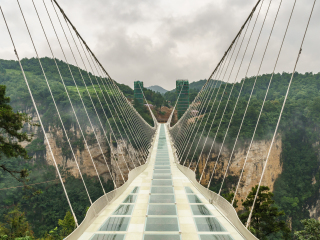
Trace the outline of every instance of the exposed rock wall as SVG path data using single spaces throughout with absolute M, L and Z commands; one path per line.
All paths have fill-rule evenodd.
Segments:
M 115 141 L 109 136 L 110 139 L 108 139 L 110 143 L 116 143 L 115 146 L 113 144 L 109 145 L 105 137 L 98 128 L 95 129 L 101 148 L 101 150 L 96 140 L 91 141 L 87 139 L 89 152 L 84 143 L 82 146 L 72 144 L 74 153 L 78 163 L 81 173 L 93 177 L 97 177 L 97 172 L 102 179 L 106 182 L 113 179 L 119 187 L 128 177 L 129 170 L 140 165 L 139 161 L 143 163 L 143 156 L 125 140 L 118 139 Z M 39 127 L 26 124 L 24 130 L 34 134 L 33 141 L 37 139 L 42 139 L 46 150 L 42 154 L 34 153 L 32 161 L 45 160 L 46 164 L 54 166 L 53 155 L 57 164 L 65 171 L 79 179 L 80 175 L 79 170 L 70 150 L 69 146 L 62 129 L 53 126 L 49 126 L 46 134 L 48 142 L 44 139 L 42 132 Z M 80 130 L 73 127 L 67 130 L 69 136 L 74 136 L 78 139 L 82 139 Z M 38 118 L 33 114 L 31 114 L 31 110 L 25 111 L 31 116 L 33 122 L 38 122 Z M 91 128 L 87 128 L 84 133 L 88 136 L 93 135 L 93 131 Z M 21 145 L 26 147 L 31 144 L 27 142 L 22 142 Z M 64 153 L 63 148 L 68 149 L 69 153 L 68 154 Z M 51 155 L 50 147 L 51 147 L 52 153 Z
M 261 140 L 257 141 L 254 141 L 248 156 L 248 158 L 244 172 L 236 198 L 238 200 L 246 198 L 252 187 L 258 184 L 262 173 L 263 165 L 270 147 L 271 140 Z M 275 141 L 270 154 L 266 171 L 263 179 L 262 184 L 268 186 L 272 192 L 274 188 L 274 183 L 277 178 L 282 172 L 282 166 L 280 161 L 280 157 L 282 149 L 282 143 L 281 138 L 279 135 Z M 228 172 L 228 176 L 234 176 L 238 179 L 248 151 L 248 143 L 243 146 L 236 149 L 231 159 L 231 163 Z M 215 170 L 214 179 L 222 179 L 226 170 L 230 158 L 231 150 L 225 147 L 224 147 Z M 212 174 L 221 145 L 216 143 L 210 157 L 207 168 L 205 170 L 201 183 L 206 186 L 208 183 Z M 203 155 L 199 163 L 199 172 L 201 173 L 203 170 L 207 156 Z M 236 187 L 236 183 L 233 183 L 231 187 Z M 241 201 L 239 201 L 239 205 L 241 209 Z

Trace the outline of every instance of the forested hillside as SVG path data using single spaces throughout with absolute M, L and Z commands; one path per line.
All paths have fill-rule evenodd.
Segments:
M 28 160 L 17 158 L 8 159 L 1 155 L 1 163 L 13 170 L 28 169 L 30 173 L 27 184 L 33 189 L 23 190 L 23 185 L 6 172 L 0 170 L 0 236 L 6 232 L 4 229 L 9 228 L 8 221 L 18 216 L 20 211 L 25 213 L 26 220 L 30 226 L 30 234 L 38 238 L 46 236 L 50 239 L 60 239 L 51 237 L 58 234 L 62 229 L 58 224 L 58 220 L 64 218 L 69 208 L 61 184 L 57 179 L 55 168 L 48 164 L 47 152 L 43 134 L 38 127 L 30 127 L 26 126 L 24 130 L 30 134 L 34 134 L 34 140 L 29 144 L 25 144 L 28 153 L 32 158 Z M 81 180 L 73 173 L 67 160 L 72 158 L 71 152 L 66 141 L 66 137 L 61 132 L 61 124 L 59 120 L 37 59 L 23 59 L 22 63 L 46 130 L 50 136 L 59 152 L 58 154 L 63 156 L 64 166 L 60 166 L 65 185 L 79 222 L 81 223 L 90 204 Z M 118 104 L 113 97 L 116 92 L 110 84 L 102 85 L 102 80 L 82 70 L 81 72 L 89 91 L 88 95 L 78 68 L 71 65 L 71 70 L 94 126 L 101 132 L 89 95 L 90 95 L 108 133 L 110 127 L 104 115 L 94 90 L 98 92 L 100 99 L 103 99 L 102 91 L 108 92 L 107 99 L 102 103 L 112 128 L 115 129 L 115 123 L 111 115 L 116 116 L 111 104 Z M 73 114 L 66 94 L 53 60 L 48 57 L 41 60 L 54 96 L 74 150 L 81 153 L 85 150 L 83 138 L 79 138 L 79 129 Z M 6 85 L 6 96 L 10 97 L 10 103 L 14 110 L 26 113 L 33 117 L 34 123 L 38 121 L 18 63 L 14 61 L 0 60 L 0 85 Z M 58 59 L 58 64 L 69 94 L 82 126 L 89 126 L 89 124 L 72 77 L 66 64 Z M 84 173 L 83 177 L 93 202 L 103 194 L 98 178 Z M 133 90 L 128 86 L 116 83 L 129 100 L 133 102 Z M 113 190 L 113 184 L 106 176 L 104 172 L 100 170 L 100 177 L 104 178 L 103 184 L 106 192 Z M 154 124 L 147 108 L 141 106 L 137 110 L 149 123 Z M 93 133 L 86 128 L 85 136 L 90 146 L 94 147 L 96 143 Z M 153 95 L 158 95 L 149 89 L 146 94 L 150 101 L 154 102 Z M 83 165 L 83 172 L 90 172 L 90 166 Z M 110 156 L 110 148 L 103 146 L 107 156 Z M 42 194 L 34 194 L 37 189 Z M 121 115 L 116 121 L 122 121 Z M 124 137 L 123 129 L 119 128 Z M 100 159 L 95 159 L 98 165 Z
M 283 218 L 289 223 L 293 230 L 298 230 L 303 227 L 299 220 L 311 217 L 320 218 L 320 174 L 319 170 L 320 98 L 320 74 L 307 73 L 303 74 L 295 73 L 293 81 L 280 126 L 279 133 L 282 143 L 281 163 L 282 171 L 279 177 L 275 180 L 274 189 L 274 196 L 275 204 L 286 214 Z M 35 139 L 26 148 L 32 159 L 27 161 L 19 158 L 9 160 L 1 156 L 1 162 L 13 169 L 30 169 L 29 184 L 38 184 L 31 186 L 36 190 L 42 190 L 41 194 L 34 195 L 32 190 L 24 190 L 16 186 L 23 186 L 6 173 L 0 170 L 0 224 L 0 234 L 5 223 L 17 206 L 24 212 L 34 234 L 38 238 L 54 234 L 54 229 L 58 226 L 58 220 L 63 219 L 69 209 L 60 184 L 56 179 L 55 169 L 47 163 L 43 134 L 38 128 L 26 128 L 25 131 L 35 131 Z M 46 130 L 61 129 L 60 123 L 49 92 L 36 59 L 23 59 L 22 62 L 41 115 L 45 124 Z M 287 73 L 279 73 L 274 76 L 257 132 L 255 140 L 270 140 L 273 133 L 291 74 Z M 18 63 L 14 61 L 0 60 L 0 85 L 7 86 L 7 94 L 11 99 L 10 103 L 15 111 L 22 111 L 34 116 L 34 110 L 21 73 Z M 69 103 L 59 76 L 52 59 L 44 58 L 42 62 L 63 120 L 69 132 L 77 132 L 77 125 L 71 112 Z M 239 139 L 238 147 L 246 147 L 252 135 L 268 84 L 270 77 L 270 73 L 258 77 L 257 82 Z M 74 208 L 80 223 L 84 216 L 86 208 L 90 205 L 80 180 L 69 173 L 67 168 L 61 168 L 70 199 L 74 204 Z M 102 98 L 101 91 L 107 91 L 110 97 L 103 105 L 112 129 L 116 125 L 111 116 L 116 114 L 108 105 L 116 104 L 112 96 L 117 93 L 110 86 L 100 90 L 101 80 L 92 75 L 82 71 L 85 83 L 89 86 L 89 91 L 99 114 L 104 115 L 94 92 L 94 88 Z M 247 78 L 226 140 L 226 145 L 229 149 L 233 146 L 253 84 L 255 78 Z M 72 78 L 66 64 L 59 60 L 59 65 L 69 93 L 76 109 L 81 124 L 88 126 L 88 122 Z M 235 84 L 234 89 L 219 131 L 217 135 L 217 142 L 221 143 L 234 107 L 242 82 Z M 95 126 L 99 126 L 97 119 L 88 94 L 77 68 L 71 66 L 72 71 L 79 88 L 85 104 Z M 229 84 L 224 92 L 224 83 L 220 89 L 217 99 L 223 95 L 222 102 L 210 133 L 211 139 L 215 136 L 221 116 L 231 89 Z M 83 175 L 93 201 L 103 194 L 97 178 L 87 175 Z M 156 106 L 162 105 L 166 102 L 162 96 L 149 90 L 145 90 L 146 99 Z M 71 154 L 65 143 L 65 138 L 52 134 L 52 138 L 60 139 L 55 144 L 62 149 L 61 154 L 65 156 L 65 162 Z M 236 175 L 227 177 L 223 193 L 231 192 L 238 179 Z M 72 144 L 81 152 L 84 148 L 84 143 L 75 134 L 70 136 Z M 125 85 L 117 84 L 127 98 L 133 99 L 133 90 Z M 148 122 L 152 125 L 152 120 L 146 108 L 139 105 L 137 109 Z M 222 179 L 218 177 L 214 179 L 210 188 L 216 191 Z M 164 96 L 173 103 L 176 99 L 176 92 L 167 92 Z M 107 192 L 114 188 L 111 182 L 106 179 L 103 183 Z M 85 134 L 92 146 L 96 142 L 89 131 Z M 190 91 L 192 101 L 199 91 L 199 87 Z M 212 103 L 205 112 L 199 112 L 204 116 L 203 127 Z M 106 118 L 102 118 L 108 131 L 109 126 Z M 194 158 L 196 162 L 200 152 L 198 148 Z M 214 114 L 210 114 L 208 122 L 212 122 Z M 217 101 L 212 109 L 214 113 L 218 105 Z M 204 149 L 206 154 L 209 150 L 209 146 Z M 93 81 L 93 87 L 90 80 L 89 75 Z M 106 153 L 111 151 L 106 147 Z M 209 160 L 214 161 L 214 157 Z M 32 119 L 37 122 L 36 118 Z
M 282 151 L 281 156 L 282 172 L 274 185 L 274 196 L 275 204 L 286 213 L 285 220 L 290 223 L 293 231 L 303 228 L 300 220 L 312 217 L 319 218 L 319 200 L 320 180 L 319 163 L 320 103 L 320 74 L 307 73 L 303 74 L 295 73 L 288 99 L 284 111 L 278 132 L 282 142 Z M 274 75 L 272 83 L 256 133 L 255 140 L 269 141 L 273 134 L 291 74 L 287 73 L 278 74 Z M 271 75 L 267 74 L 258 77 L 256 85 L 240 135 L 237 147 L 246 149 L 251 138 L 260 110 Z M 234 144 L 235 140 L 254 81 L 253 77 L 245 80 L 244 87 L 227 135 L 225 147 L 231 150 Z M 220 146 L 226 131 L 242 82 L 235 84 L 233 92 L 217 136 L 216 145 Z M 232 87 L 230 83 L 223 92 L 225 84 L 221 86 L 217 99 L 219 100 L 223 94 L 222 102 L 212 128 L 209 135 L 213 139 L 217 131 L 220 119 Z M 232 192 L 239 177 L 238 173 L 228 177 L 225 184 L 224 193 Z M 222 179 L 220 176 L 214 178 L 210 188 L 218 192 Z M 207 119 L 209 110 L 213 103 L 211 102 L 206 112 L 202 111 L 199 115 L 205 114 L 200 131 Z M 198 148 L 193 160 L 197 162 L 201 148 Z M 215 113 L 218 104 L 217 100 L 212 110 Z M 209 152 L 210 144 L 205 149 L 205 154 Z M 213 121 L 213 114 L 208 119 L 209 123 Z M 215 157 L 210 157 L 210 161 L 215 161 Z M 208 124 L 205 132 L 209 131 Z M 218 154 L 215 149 L 215 156 Z
M 189 102 L 191 103 L 193 101 L 197 94 L 201 89 L 207 81 L 208 80 L 198 80 L 200 81 L 193 82 L 189 84 Z M 164 95 L 165 100 L 170 101 L 172 106 L 176 102 L 177 96 L 176 89 L 174 89 L 170 91 L 167 91 Z M 223 82 L 219 81 L 215 86 L 217 88 Z

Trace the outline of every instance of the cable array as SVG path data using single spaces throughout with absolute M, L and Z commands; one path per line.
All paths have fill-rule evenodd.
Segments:
M 99 181 L 102 192 L 108 203 L 107 191 L 105 187 L 106 180 L 111 180 L 115 190 L 127 181 L 129 171 L 147 162 L 151 145 L 157 126 L 157 121 L 149 107 L 153 122 L 153 127 L 143 119 L 132 104 L 120 89 L 118 85 L 109 75 L 77 30 L 59 4 L 54 0 L 48 5 L 48 1 L 42 0 L 42 6 L 32 0 L 32 6 L 40 28 L 36 35 L 32 25 L 24 13 L 24 2 L 17 1 L 20 16 L 26 30 L 41 71 L 41 81 L 43 80 L 48 90 L 49 96 L 53 104 L 52 115 L 57 115 L 59 124 L 56 128 L 60 128 L 67 145 L 63 147 L 69 148 L 71 154 L 70 159 L 74 163 L 90 204 L 94 201 L 90 194 L 90 188 L 85 181 L 84 174 L 83 161 L 90 161 L 95 174 L 90 176 Z M 30 80 L 25 72 L 20 56 L 14 42 L 14 35 L 10 29 L 10 25 L 5 18 L 5 13 L 1 7 L 1 11 L 13 48 L 13 52 L 18 62 L 32 102 L 33 108 L 39 121 L 41 129 L 44 135 L 44 140 L 47 146 L 68 203 L 71 212 L 78 227 L 79 223 L 73 207 L 73 203 L 69 197 L 67 187 L 68 178 L 62 176 L 61 170 L 64 166 L 58 163 L 56 154 L 52 149 L 52 145 L 48 137 L 54 127 L 50 128 L 50 124 L 44 117 L 44 111 L 38 98 L 35 98 Z M 53 62 L 52 68 L 58 73 L 59 79 L 53 80 L 44 63 L 45 59 L 41 58 L 41 52 L 37 41 L 42 37 L 45 41 Z M 80 154 L 74 140 L 83 141 L 84 151 L 87 155 Z M 53 87 L 57 80 L 62 87 L 59 94 Z M 56 55 L 63 56 L 64 65 L 57 59 Z M 73 130 L 67 127 L 69 120 L 73 121 Z M 66 101 L 62 104 L 59 102 L 63 95 Z M 66 108 L 71 108 L 66 120 Z M 40 6 L 45 11 L 39 10 Z M 75 131 L 78 132 L 74 138 Z M 84 160 L 83 156 L 87 156 Z
M 283 1 L 264 0 L 258 1 L 247 19 L 203 87 L 183 115 L 174 126 L 169 126 L 169 130 L 176 152 L 177 162 L 195 172 L 197 180 L 209 189 L 216 191 L 219 195 L 233 191 L 234 196 L 230 204 L 234 204 L 235 199 L 239 196 L 240 187 L 244 186 L 243 179 L 257 130 L 265 105 L 270 87 L 283 47 L 297 0 L 294 1 L 289 18 L 284 27 L 284 33 L 279 50 L 274 54 L 275 62 L 272 73 L 267 85 L 259 113 L 254 119 L 254 124 L 250 125 L 253 133 L 246 146 L 244 159 L 238 167 L 239 175 L 237 182 L 233 182 L 234 191 L 230 186 L 226 187 L 225 181 L 235 158 L 236 150 L 240 142 L 242 131 L 248 121 L 249 111 L 256 88 L 256 84 L 260 75 L 267 54 L 271 54 L 270 51 L 275 29 L 280 23 L 279 18 Z M 290 88 L 294 75 L 316 1 L 314 1 L 299 51 L 285 95 L 268 151 L 262 163 L 263 166 L 259 182 L 256 183 L 258 187 L 246 224 L 249 229 L 251 219 L 268 162 L 276 136 Z M 268 26 L 265 21 L 270 17 L 271 9 L 276 9 L 272 24 Z M 255 67 L 256 71 L 253 78 L 248 76 Z M 240 111 L 239 106 L 244 106 L 244 113 Z M 234 118 L 241 116 L 238 124 Z M 212 82 L 221 81 L 217 86 Z M 260 3 L 259 11 L 255 11 Z M 231 137 L 230 131 L 232 127 L 233 132 Z M 244 71 L 242 79 L 238 81 Z M 233 171 L 232 175 L 238 174 Z M 267 37 L 262 37 L 267 33 Z

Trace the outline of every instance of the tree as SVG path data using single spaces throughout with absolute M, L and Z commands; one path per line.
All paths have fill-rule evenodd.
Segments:
M 0 84 L 0 148 L 0 167 L 4 171 L 10 174 L 19 181 L 23 182 L 27 179 L 28 175 L 27 169 L 17 170 L 9 169 L 5 164 L 1 164 L 2 154 L 8 158 L 15 157 L 21 157 L 24 159 L 30 159 L 25 148 L 24 148 L 18 143 L 25 141 L 31 142 L 33 136 L 30 136 L 26 133 L 21 131 L 25 123 L 28 123 L 34 126 L 37 124 L 31 123 L 31 118 L 24 113 L 14 112 L 12 108 L 9 104 L 10 98 L 5 96 L 6 90 L 6 86 Z M 16 176 L 18 173 L 19 177 Z
M 305 219 L 300 222 L 304 225 L 304 229 L 300 231 L 297 231 L 293 234 L 300 240 L 320 240 L 320 221 L 318 221 L 315 219 Z
M 281 232 L 283 236 L 281 237 L 284 239 L 289 239 L 290 230 L 285 221 L 279 220 L 279 217 L 285 215 L 284 211 L 279 211 L 277 207 L 274 205 L 274 201 L 272 200 L 273 194 L 267 186 L 261 186 L 258 194 L 252 215 L 250 225 L 250 231 L 258 238 L 262 240 L 267 239 L 267 236 L 272 234 Z M 240 220 L 245 224 L 246 224 L 257 190 L 258 186 L 257 184 L 256 186 L 252 188 L 246 199 L 242 204 L 245 209 L 239 216 Z
M 29 224 L 25 216 L 25 213 L 21 212 L 19 207 L 15 207 L 14 210 L 10 211 L 5 217 L 5 223 L 0 223 L 0 239 L 15 239 L 19 238 L 24 239 L 32 239 L 33 235 L 33 233 Z
M 222 194 L 222 198 L 223 196 L 228 202 L 232 203 L 232 201 L 234 197 L 234 193 L 235 189 L 232 190 L 234 191 L 224 194 Z M 235 209 L 238 208 L 238 204 L 237 206 L 238 200 L 235 199 L 234 204 L 233 202 L 233 206 Z
M 154 100 L 154 103 L 157 108 L 160 108 L 160 112 L 161 110 L 161 109 L 163 102 L 163 98 L 162 98 L 158 96 L 156 96 Z
M 59 219 L 58 221 L 58 225 L 61 227 L 60 234 L 63 237 L 65 237 L 69 235 L 75 228 L 75 222 L 73 217 L 70 211 L 67 211 L 65 216 L 63 220 Z

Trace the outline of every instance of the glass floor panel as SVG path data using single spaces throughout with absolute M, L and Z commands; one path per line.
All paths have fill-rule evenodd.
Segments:
M 189 202 L 190 203 L 202 203 L 200 199 L 199 199 L 197 195 L 187 195 Z
M 190 187 L 185 187 L 186 194 L 187 193 L 194 193 Z
M 190 205 L 193 213 L 195 215 L 212 215 L 210 211 L 208 210 L 206 206 L 202 205 Z
M 154 166 L 155 171 L 157 169 L 171 169 L 171 167 L 169 166 Z
M 128 195 L 123 202 L 124 203 L 135 203 L 137 196 L 138 195 Z
M 169 160 L 168 162 L 155 162 L 155 166 L 167 165 L 171 165 L 170 164 Z
M 132 191 L 131 193 L 138 193 L 139 191 L 139 187 L 135 187 Z
M 112 215 L 131 215 L 134 207 L 134 205 L 120 205 L 113 213 Z
M 153 179 L 167 179 L 171 180 L 172 178 L 171 174 L 154 174 L 153 177 Z
M 147 217 L 145 231 L 179 231 L 179 226 L 177 217 Z
M 232 236 L 230 235 L 226 235 L 228 234 L 224 235 L 220 234 L 214 235 L 212 234 L 206 235 L 202 234 L 204 235 L 199 235 L 200 239 L 201 240 L 234 240 Z
M 171 170 L 167 169 L 169 170 L 164 169 L 164 170 L 159 169 L 155 169 L 154 172 L 154 174 L 171 174 Z
M 181 240 L 180 235 L 171 235 L 155 234 L 145 234 L 143 239 L 146 240 Z
M 195 220 L 196 225 L 199 232 L 204 232 L 202 231 L 209 232 L 213 232 L 217 231 L 218 232 L 222 232 L 226 231 L 224 228 L 216 218 L 212 217 L 196 217 Z
M 148 210 L 148 215 L 177 215 L 176 206 L 177 205 L 149 205 Z
M 151 193 L 168 193 L 172 194 L 174 193 L 173 188 L 174 187 L 151 187 Z
M 130 217 L 111 217 L 100 227 L 99 231 L 126 231 L 128 227 L 130 221 Z
M 152 180 L 152 185 L 155 186 L 155 185 L 160 186 L 171 186 L 173 185 L 172 180 Z
M 94 234 L 90 240 L 124 240 L 125 236 L 124 234 Z
M 175 203 L 175 196 L 173 195 L 150 195 L 149 202 L 150 203 Z

